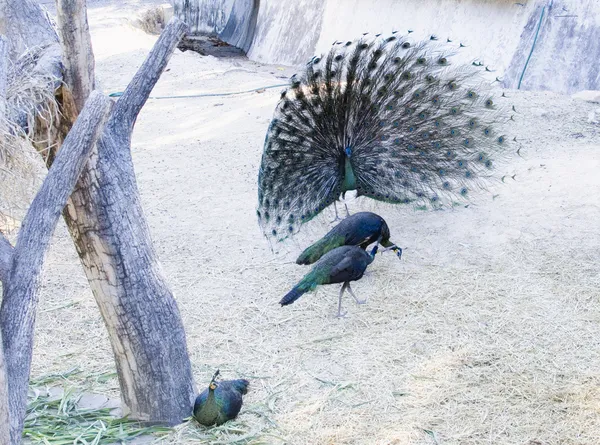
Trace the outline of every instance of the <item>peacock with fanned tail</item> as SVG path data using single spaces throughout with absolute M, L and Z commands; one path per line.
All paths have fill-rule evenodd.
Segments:
M 465 198 L 476 188 L 484 188 L 494 172 L 494 163 L 504 159 L 511 151 L 503 129 L 512 117 L 505 106 L 500 106 L 491 95 L 492 85 L 483 80 L 480 63 L 452 65 L 451 59 L 455 52 L 448 43 L 442 44 L 434 38 L 413 43 L 409 36 L 392 35 L 388 37 L 362 38 L 355 41 L 335 42 L 328 54 L 314 57 L 302 72 L 291 77 L 291 86 L 283 92 L 267 133 L 258 179 L 258 219 L 265 236 L 282 241 L 350 190 L 355 190 L 357 195 L 392 204 L 410 203 L 434 207 L 451 206 Z

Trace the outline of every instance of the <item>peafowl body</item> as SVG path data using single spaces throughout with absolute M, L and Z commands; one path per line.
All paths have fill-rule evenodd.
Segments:
M 411 203 L 436 207 L 453 204 L 472 189 L 483 186 L 492 175 L 493 163 L 508 154 L 507 139 L 501 129 L 511 119 L 491 96 L 492 87 L 480 78 L 481 63 L 454 66 L 451 62 L 453 49 L 432 36 L 430 40 L 413 42 L 410 38 L 393 34 L 388 37 L 362 38 L 352 42 L 335 42 L 327 55 L 313 57 L 302 72 L 293 76 L 289 88 L 283 91 L 267 133 L 258 179 L 258 220 L 264 233 L 269 239 L 282 240 L 289 236 L 348 191 L 356 190 L 357 195 L 392 204 Z
M 366 302 L 357 299 L 350 287 L 350 282 L 358 280 L 362 277 L 368 265 L 373 261 L 378 249 L 377 244 L 370 253 L 357 246 L 344 246 L 338 247 L 326 253 L 318 260 L 309 273 L 305 275 L 297 285 L 281 299 L 280 304 L 283 306 L 291 304 L 304 294 L 315 289 L 319 285 L 339 283 L 343 283 L 339 296 L 337 317 L 343 316 L 341 309 L 341 300 L 344 292 L 347 288 L 357 303 L 361 304 Z
M 397 256 L 401 256 L 402 250 L 390 241 L 390 232 L 386 222 L 381 216 L 371 212 L 360 212 L 345 218 L 321 239 L 303 251 L 296 261 L 297 264 L 311 264 L 318 260 L 325 254 L 333 249 L 342 246 L 358 246 L 365 250 L 372 242 L 377 242 L 387 248 L 397 251 Z
M 198 395 L 195 401 L 193 414 L 195 418 L 200 424 L 208 426 L 213 425 L 220 425 L 227 421 L 236 417 L 241 409 L 242 403 L 242 396 L 246 394 L 249 383 L 248 380 L 242 379 L 231 380 L 216 382 L 216 378 L 219 374 L 218 370 L 213 377 L 208 388 Z

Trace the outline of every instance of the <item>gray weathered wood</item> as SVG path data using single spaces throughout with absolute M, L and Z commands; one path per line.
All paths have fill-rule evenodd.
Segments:
M 150 235 L 141 206 L 130 155 L 131 132 L 137 116 L 186 28 L 178 19 L 168 25 L 136 77 L 117 103 L 109 125 L 90 158 L 63 213 L 108 330 L 117 366 L 125 411 L 133 418 L 155 422 L 178 423 L 190 415 L 195 392 L 183 326 L 175 300 L 167 286 L 151 242 Z M 71 25 L 70 17 L 62 12 L 64 19 L 58 19 L 65 54 L 86 54 L 92 57 L 83 17 L 83 0 L 74 3 L 58 0 L 57 7 L 72 5 L 80 13 L 75 30 Z M 60 92 L 63 97 L 84 96 L 87 83 L 76 79 L 93 77 L 87 56 L 73 59 L 68 69 L 72 84 L 66 81 Z M 67 102 L 61 127 L 67 129 L 78 112 L 76 102 L 72 99 L 73 107 Z M 55 136 L 54 144 L 60 145 L 62 135 L 56 129 L 50 133 Z
M 57 12 L 57 21 L 63 54 L 64 73 L 64 82 L 68 86 L 77 110 L 81 110 L 86 99 L 94 88 L 94 58 L 91 45 L 91 38 L 87 18 L 85 0 L 56 0 Z
M 31 0 L 2 0 L 0 3 L 0 34 L 3 34 L 10 39 L 10 58 L 13 60 L 25 51 L 30 48 L 41 46 L 58 45 L 58 36 L 55 30 L 50 24 L 50 20 L 46 12 L 40 6 L 38 2 Z
M 117 367 L 124 410 L 133 418 L 176 425 L 191 414 L 195 392 L 183 326 L 175 300 L 166 283 L 153 247 L 145 216 L 142 209 L 130 152 L 131 133 L 137 116 L 165 67 L 176 45 L 186 31 L 186 25 L 176 18 L 168 24 L 144 63 L 114 107 L 105 131 L 98 143 L 97 156 L 92 156 L 64 213 L 65 220 L 73 238 L 89 282 L 107 327 Z
M 63 145 L 31 205 L 23 221 L 14 250 L 9 279 L 3 286 L 3 298 L 0 310 L 0 322 L 9 388 L 9 405 L 11 429 L 11 444 L 20 444 L 26 406 L 33 342 L 33 335 L 38 294 L 39 279 L 45 254 L 59 217 L 104 126 L 110 107 L 110 99 L 95 91 L 88 100 L 78 119 L 65 140 Z
M 62 71 L 61 50 L 57 34 L 48 15 L 35 0 L 0 0 L 0 34 L 4 34 L 7 38 L 9 43 L 9 58 L 13 63 L 28 50 L 42 50 L 29 74 L 35 77 L 44 79 L 55 78 L 55 89 L 60 86 L 62 78 Z M 35 115 L 40 104 L 31 102 L 31 109 L 8 110 L 8 115 L 26 129 L 27 123 L 26 115 Z
M 11 265 L 12 263 L 13 248 L 9 241 L 8 241 L 0 231 L 0 282 L 4 282 L 8 280 Z
M 155 85 L 165 68 L 177 44 L 181 40 L 187 29 L 187 24 L 176 18 L 172 18 L 167 25 L 153 48 L 117 103 L 110 120 L 111 124 L 118 130 L 127 130 L 130 134 L 137 117 Z
M 10 444 L 10 419 L 8 397 L 8 385 L 6 371 L 6 367 L 2 342 L 2 334 L 0 329 L 0 444 Z
M 5 123 L 4 118 L 6 111 L 6 95 L 7 81 L 8 59 L 8 44 L 6 39 L 4 36 L 0 36 L 0 138 L 2 138 L 2 133 L 5 129 L 4 127 Z M 7 280 L 12 260 L 12 254 L 13 250 L 11 245 L 0 231 L 0 282 Z M 0 405 L 2 404 L 1 395 L 0 396 Z M 0 392 L 2 389 L 0 386 Z

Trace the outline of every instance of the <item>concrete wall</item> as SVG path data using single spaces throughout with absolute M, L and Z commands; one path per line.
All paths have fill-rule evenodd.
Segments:
M 201 34 L 218 34 L 225 28 L 233 7 L 235 0 L 174 0 L 174 14 L 188 24 L 192 33 Z
M 375 33 L 406 32 L 411 29 L 415 38 L 436 34 L 440 40 L 450 39 L 464 44 L 458 56 L 466 62 L 480 60 L 494 70 L 504 81 L 506 86 L 516 88 L 526 65 L 533 43 L 542 11 L 544 15 L 534 51 L 525 71 L 521 89 L 544 89 L 566 93 L 587 89 L 600 89 L 600 0 L 337 0 L 236 0 L 234 9 L 229 5 L 234 0 L 175 0 L 175 4 L 192 3 L 202 4 L 197 11 L 215 10 L 199 19 L 201 25 L 195 28 L 210 28 L 211 23 L 225 23 L 230 16 L 252 18 L 232 20 L 230 26 L 245 26 L 254 31 L 251 40 L 246 32 L 243 47 L 251 59 L 266 63 L 301 65 L 314 55 L 326 52 L 335 40 L 352 40 L 366 32 Z
M 251 59 L 266 63 L 277 63 L 289 65 L 298 65 L 304 63 L 314 54 L 316 43 L 321 33 L 321 28 L 326 2 L 325 0 L 261 0 L 257 21 L 254 39 L 248 54 Z
M 236 0 L 232 8 L 224 28 L 218 33 L 220 38 L 224 41 L 243 50 L 247 53 L 249 50 L 254 39 L 256 28 L 258 13 L 260 9 L 260 0 Z
M 328 0 L 323 21 L 323 28 L 316 48 L 318 52 L 326 51 L 334 40 L 351 40 L 365 32 L 378 33 L 389 33 L 395 30 L 404 35 L 409 29 L 414 31 L 413 36 L 427 38 L 434 33 L 441 41 L 449 38 L 456 43 L 462 43 L 467 46 L 461 50 L 461 54 L 467 62 L 477 58 L 501 72 L 509 65 L 512 55 L 518 46 L 521 32 L 532 9 L 531 5 L 523 7 L 515 5 L 517 0 L 333 0 Z
M 555 0 L 551 2 L 538 2 L 535 11 L 530 17 L 523 31 L 520 42 L 506 74 L 506 85 L 512 88 L 517 88 L 527 60 L 533 46 L 536 32 L 539 25 L 543 7 L 545 7 L 539 33 L 531 58 L 524 73 L 521 88 L 531 90 L 546 90 L 569 93 L 585 90 L 600 90 L 600 0 Z

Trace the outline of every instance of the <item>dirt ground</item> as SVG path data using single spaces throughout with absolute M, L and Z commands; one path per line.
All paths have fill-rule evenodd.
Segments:
M 600 436 L 600 124 L 589 123 L 590 112 L 600 116 L 600 106 L 554 94 L 508 91 L 520 114 L 513 130 L 521 140 L 523 158 L 516 158 L 506 172 L 517 176 L 497 185 L 474 204 L 449 211 L 420 211 L 407 207 L 376 207 L 365 201 L 350 202 L 350 211 L 375 208 L 389 223 L 394 241 L 405 249 L 401 262 L 392 254 L 378 255 L 364 279 L 352 286 L 360 297 L 370 297 L 367 305 L 358 306 L 346 298 L 347 318 L 335 319 L 338 286 L 327 286 L 286 308 L 276 303 L 306 271 L 292 262 L 304 246 L 327 231 L 333 212 L 308 225 L 293 242 L 280 246 L 274 255 L 260 232 L 255 215 L 257 173 L 266 130 L 280 93 L 277 88 L 258 93 L 220 97 L 149 100 L 138 120 L 133 137 L 133 154 L 141 195 L 159 256 L 182 313 L 196 382 L 203 387 L 217 367 L 225 377 L 246 377 L 252 383 L 240 418 L 211 432 L 192 423 L 181 426 L 161 443 L 539 445 L 594 445 Z M 107 334 L 66 230 L 61 222 L 46 263 L 34 353 L 33 376 L 80 367 L 94 391 L 118 397 L 118 381 L 93 377 L 115 372 Z M 156 39 L 129 25 L 130 12 L 157 2 L 91 2 L 89 12 L 99 86 L 107 93 L 123 90 Z M 293 72 L 290 68 L 262 65 L 242 59 L 230 60 L 177 51 L 152 95 L 159 96 L 228 92 L 279 84 Z

